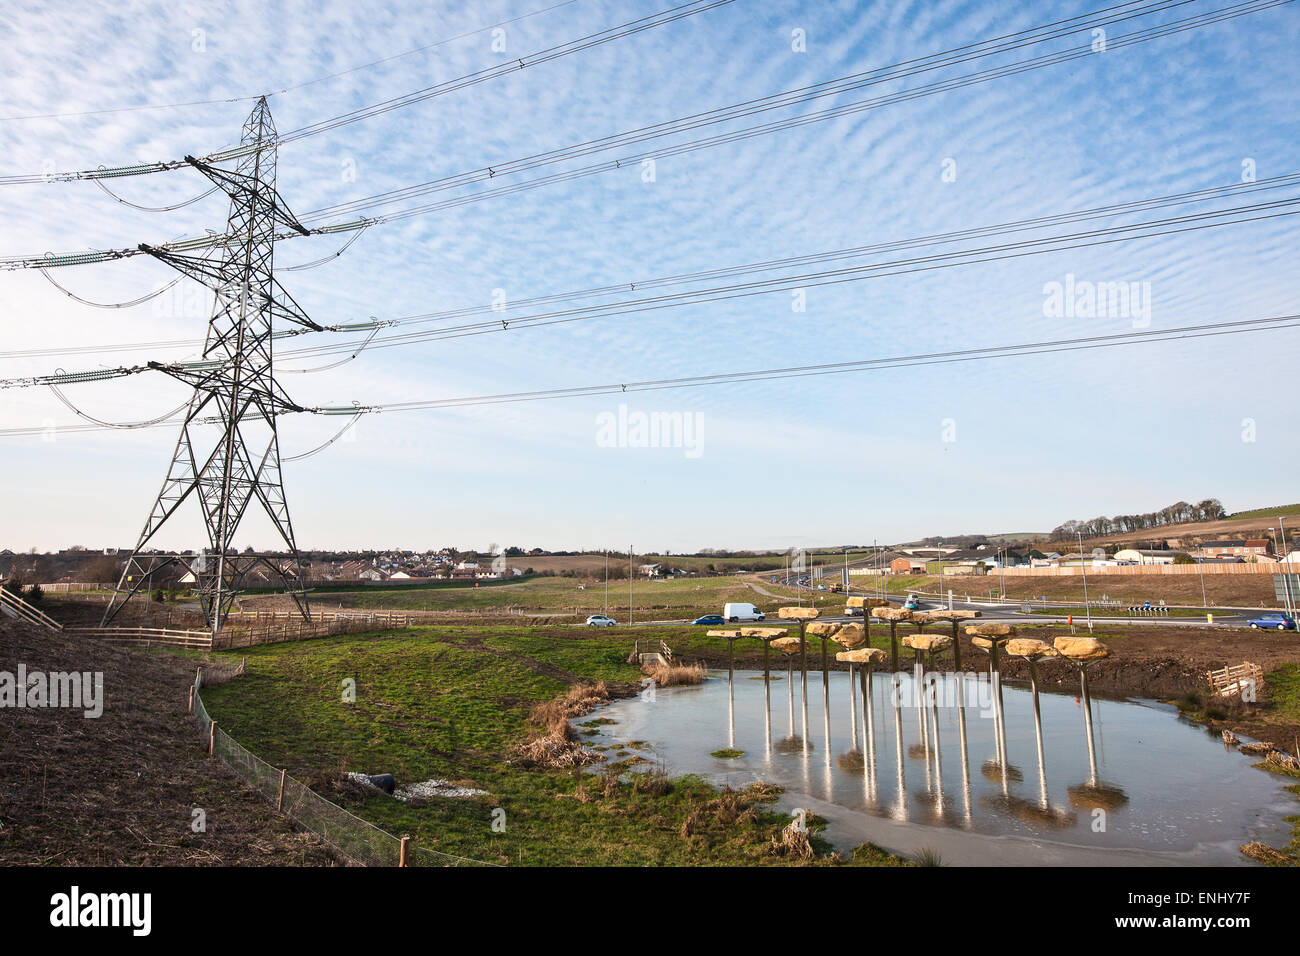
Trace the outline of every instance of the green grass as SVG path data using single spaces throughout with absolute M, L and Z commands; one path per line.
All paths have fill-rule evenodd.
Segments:
M 1265 680 L 1269 690 L 1272 714 L 1285 722 L 1300 724 L 1300 663 L 1286 663 L 1267 674 Z
M 605 591 L 603 582 L 555 576 L 540 576 L 520 582 L 509 582 L 480 587 L 449 586 L 393 589 L 356 589 L 328 593 L 316 602 L 320 607 L 339 606 L 367 609 L 541 613 L 562 613 L 576 620 L 605 611 Z M 762 608 L 774 610 L 780 602 L 762 595 L 737 577 L 637 580 L 633 586 L 634 620 L 682 619 L 706 613 L 720 613 L 727 602 L 750 602 Z M 609 590 L 609 613 L 621 622 L 627 621 L 628 589 L 626 580 L 611 582 Z
M 526 575 L 519 577 L 502 580 L 486 580 L 475 583 L 464 580 L 416 580 L 405 584 L 400 580 L 364 586 L 363 590 L 367 593 L 383 593 L 431 590 L 481 590 L 485 588 L 499 587 L 526 582 L 536 579 L 537 575 Z M 356 582 L 334 584 L 328 583 L 319 583 L 311 585 L 311 594 L 349 593 L 359 591 Z M 253 595 L 284 593 L 282 588 L 245 588 L 242 593 Z
M 603 774 L 524 768 L 507 762 L 513 748 L 528 737 L 530 708 L 563 693 L 573 678 L 638 681 L 641 671 L 625 662 L 634 636 L 580 628 L 417 627 L 402 632 L 343 636 L 238 651 L 247 658 L 247 676 L 203 691 L 207 707 L 223 728 L 251 751 L 392 834 L 410 834 L 417 846 L 498 863 L 552 865 L 779 864 L 787 861 L 770 850 L 771 838 L 788 820 L 770 809 L 775 792 L 721 793 L 693 776 L 667 782 L 635 761 Z M 356 796 L 330 787 L 344 771 L 391 772 L 402 782 L 439 777 L 487 790 L 487 797 L 438 800 L 412 807 L 382 795 Z M 818 839 L 818 862 L 898 863 L 884 854 L 865 852 L 842 862 Z M 637 629 L 640 640 L 684 640 L 683 629 Z M 343 702 L 343 679 L 356 680 L 356 703 Z M 493 832 L 493 808 L 505 810 L 506 832 Z M 705 638 L 701 627 L 689 638 L 710 647 L 726 642 Z
M 1276 506 L 1269 508 L 1264 508 L 1230 514 L 1225 520 L 1260 518 L 1272 518 L 1277 516 L 1300 515 L 1300 504 L 1289 504 L 1291 505 Z

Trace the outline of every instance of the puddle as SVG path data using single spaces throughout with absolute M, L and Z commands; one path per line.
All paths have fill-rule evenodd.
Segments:
M 1162 705 L 1092 698 L 1093 753 L 1090 757 L 1082 700 L 1075 694 L 1040 691 L 1041 760 L 1031 692 L 1027 687 L 1003 685 L 1001 722 L 988 675 L 935 675 L 933 702 L 919 693 L 914 674 L 900 675 L 896 692 L 892 674 L 874 674 L 869 712 L 861 706 L 860 677 L 851 684 L 848 672 L 832 672 L 824 690 L 820 670 L 809 673 L 806 717 L 799 673 L 765 687 L 761 672 L 737 671 L 729 686 L 726 671 L 712 672 L 702 685 L 666 688 L 610 703 L 587 716 L 617 720 L 588 739 L 596 745 L 635 742 L 642 753 L 673 775 L 692 773 L 740 789 L 759 779 L 785 788 L 779 809 L 809 809 L 830 820 L 825 837 L 844 851 L 866 840 L 907 855 L 927 846 L 954 864 L 1250 865 L 1237 847 L 1255 838 L 1278 846 L 1290 839 L 1284 816 L 1300 812 L 1300 803 L 1282 788 L 1292 781 L 1255 770 L 1252 761 Z

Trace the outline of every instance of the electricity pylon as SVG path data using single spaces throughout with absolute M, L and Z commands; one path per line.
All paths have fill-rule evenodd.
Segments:
M 151 362 L 152 366 L 194 387 L 165 481 L 103 618 L 106 625 L 159 567 L 156 558 L 144 552 L 157 532 L 193 493 L 198 499 L 207 529 L 208 550 L 193 566 L 201 605 L 212 634 L 218 634 L 249 570 L 263 562 L 283 583 L 305 618 L 309 619 L 304 568 L 297 550 L 283 487 L 275 417 L 281 413 L 302 411 L 275 381 L 272 364 L 273 324 L 286 322 L 321 331 L 273 276 L 273 254 L 277 228 L 310 233 L 289 211 L 275 190 L 276 132 L 264 97 L 260 98 L 245 124 L 235 169 L 224 169 L 187 156 L 185 160 L 230 196 L 227 232 L 213 254 L 199 256 L 141 245 L 140 249 L 214 290 L 215 298 L 201 362 L 175 366 Z M 237 554 L 233 537 L 253 501 L 265 511 L 286 546 L 290 561 L 284 564 L 264 555 Z

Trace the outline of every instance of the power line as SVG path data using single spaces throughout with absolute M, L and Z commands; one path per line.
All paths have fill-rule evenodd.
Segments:
M 1300 183 L 1300 173 L 1291 173 L 1247 183 L 1234 183 L 1168 195 L 904 239 L 659 277 L 635 280 L 586 289 L 520 299 L 510 304 L 513 310 L 694 283 L 929 246 L 938 246 L 970 239 L 1012 234 L 1031 230 L 1275 190 Z M 378 326 L 400 327 L 500 313 L 490 304 L 407 316 L 381 322 L 373 317 L 368 322 L 328 327 L 332 331 L 365 331 L 371 334 L 365 339 L 280 351 L 279 357 L 303 357 L 337 353 L 370 345 Z M 505 331 L 540 320 L 575 315 L 621 314 L 642 300 L 625 301 L 598 306 L 505 318 L 381 339 L 420 341 L 477 328 Z M 194 348 L 203 343 L 194 339 L 0 352 L 0 359 L 149 349 Z M 864 265 L 862 270 L 876 270 L 929 260 L 925 258 Z M 1135 223 L 1111 229 L 1132 231 L 1152 224 Z M 953 254 L 967 257 L 990 251 L 988 247 Z M 706 296 L 717 288 L 695 290 L 682 296 Z M 1239 210 L 1208 211 L 1200 216 L 1223 216 Z M 786 277 L 785 282 L 799 282 L 811 276 Z M 301 332 L 295 328 L 278 334 L 283 338 Z M 1063 237 L 1047 237 L 1035 242 L 1060 241 Z
M 1082 351 L 1101 348 L 1300 327 L 1300 315 L 1295 314 L 1261 319 L 1214 323 L 1155 331 L 1140 331 L 1003 346 L 996 346 L 894 357 L 683 377 L 482 396 L 360 406 L 366 414 L 397 411 L 468 407 L 560 398 L 657 390 L 877 370 L 949 364 L 1023 355 Z
M 183 108 L 254 101 L 263 96 L 280 95 L 430 50 L 463 39 L 547 13 L 578 2 L 578 0 L 562 0 L 562 2 L 486 26 L 467 31 L 445 39 L 377 59 L 357 66 L 316 77 L 277 90 L 230 97 L 158 104 L 148 104 L 0 117 L 0 123 L 43 119 L 58 119 Z
M 1117 15 L 1102 16 L 1118 9 L 1134 7 L 1132 2 L 1083 15 L 886 66 L 710 110 L 514 160 L 495 163 L 477 169 L 305 212 L 304 217 L 322 217 L 344 214 L 355 209 L 387 204 L 442 189 L 449 189 L 614 148 L 806 102 L 1005 52 L 1096 27 L 1115 23 L 1186 4 L 1196 0 L 1165 0 Z
M 1289 198 L 1220 210 L 1212 210 L 1168 218 L 956 251 L 753 281 L 505 319 L 497 319 L 379 338 L 375 327 L 364 341 L 337 343 L 280 352 L 278 357 L 319 357 L 347 353 L 345 360 L 316 369 L 292 371 L 324 371 L 355 359 L 363 349 L 389 348 L 425 342 L 561 324 L 740 298 L 796 288 L 804 289 L 1009 259 L 1179 233 L 1299 214 L 1300 198 Z M 48 377 L 0 380 L 0 388 L 27 387 L 61 379 Z M 168 370 L 177 366 L 156 362 L 119 370 L 123 374 L 134 374 L 148 367 Z M 119 377 L 100 369 L 101 378 Z
M 281 135 L 275 145 L 280 145 L 472 86 L 535 65 L 547 62 L 622 38 L 635 35 L 731 3 L 735 0 L 690 0 L 690 2 L 557 45 L 408 94 L 332 117 Z M 16 174 L 0 176 L 0 185 L 11 185 L 131 177 L 173 170 L 190 165 L 187 159 L 152 162 L 59 173 Z M 200 157 L 203 162 L 214 163 L 241 158 L 260 147 L 243 144 L 221 149 Z M 235 102 L 259 97 L 240 97 L 226 102 Z
M 1021 73 L 1096 54 L 1089 45 L 966 75 L 914 89 L 712 136 L 662 149 L 624 157 L 442 201 L 420 205 L 386 215 L 330 224 L 309 229 L 310 234 L 342 233 L 521 192 L 613 170 L 651 158 L 665 158 L 772 133 Z M 1195 29 L 1289 3 L 1295 0 L 1253 0 L 1111 39 L 1107 44 L 1108 51 Z M 0 270 L 81 265 L 111 261 L 140 254 L 136 248 L 53 255 L 0 258 Z M 481 170 L 403 189 L 424 191 L 402 195 L 407 198 L 471 183 L 474 179 L 447 183 L 462 177 L 484 178 Z M 198 237 L 160 246 L 168 250 L 182 243 L 191 249 L 220 244 L 225 237 Z M 345 204 L 352 212 L 370 205 L 387 205 L 390 192 Z M 324 213 L 316 212 L 301 216 L 303 221 L 324 218 Z M 1192 2 L 1196 0 L 1169 0 L 1159 8 Z M 495 178 L 497 167 L 485 167 L 488 179 Z M 279 238 L 292 238 L 295 234 L 289 230 Z M 520 165 L 515 171 L 532 167 Z M 208 160 L 222 155 L 214 153 Z M 547 160 L 533 165 L 546 165 Z
M 966 74 L 915 88 L 782 119 L 633 154 L 437 202 L 422 204 L 373 218 L 370 224 L 396 221 L 613 171 L 652 159 L 664 159 L 800 127 L 974 85 L 1099 54 L 1087 45 Z M 303 213 L 303 222 L 311 222 L 488 181 L 570 159 L 707 126 L 936 68 L 927 66 L 863 81 L 860 74 L 827 82 L 832 89 L 777 94 L 767 99 L 772 103 L 753 106 L 749 103 L 700 114 L 521 159 L 493 165 Z M 1294 0 L 1253 0 L 1107 40 L 1107 50 L 1116 50 L 1283 5 Z M 963 58 L 972 60 L 989 54 L 979 53 Z M 1037 38 L 1018 45 L 1042 42 Z M 849 84 L 840 89 L 833 84 Z M 334 228 L 346 228 L 340 222 Z
M 656 278 L 640 279 L 587 289 L 521 299 L 511 302 L 509 308 L 516 309 L 646 290 L 797 266 L 859 257 L 874 254 L 1031 230 L 1053 225 L 1061 225 L 1229 197 L 1240 194 L 1268 191 L 1300 183 L 1300 173 L 1292 173 L 1248 183 L 1235 183 L 1148 199 L 1138 200 L 918 237 L 685 273 Z M 502 312 L 494 305 L 485 305 L 401 317 L 391 320 L 396 327 Z M 313 354 L 321 347 L 346 347 L 347 343 L 332 343 L 326 346 L 294 350 L 287 354 Z M 503 320 L 498 318 L 484 325 L 499 325 Z M 507 320 L 511 325 L 520 319 L 516 315 Z
M 693 0 L 687 3 L 570 41 L 430 87 L 333 117 L 281 134 L 277 142 L 281 145 L 424 101 L 436 96 L 455 91 L 539 64 L 547 62 L 615 40 L 630 36 L 731 3 L 735 0 Z M 213 154 L 217 160 L 237 156 L 237 149 Z
M 1299 211 L 1300 197 L 1145 222 L 959 251 L 794 275 L 506 319 L 487 320 L 452 327 L 376 338 L 367 348 L 372 350 L 422 342 L 573 322 L 678 306 L 714 302 L 797 288 L 814 288 L 847 282 L 942 269 L 1173 234 L 1294 215 Z M 295 356 L 325 356 L 353 348 L 357 343 L 332 343 L 288 352 Z
M 351 416 L 387 412 L 483 406 L 542 400 L 803 377 L 939 365 L 1062 352 L 1074 352 L 1121 346 L 1207 338 L 1300 327 L 1300 313 L 1263 318 L 1215 322 L 1158 330 L 1142 330 L 1113 334 L 1039 341 L 1001 346 L 988 346 L 898 356 L 679 377 L 420 401 L 305 408 L 296 411 L 325 416 Z M 0 428 L 0 437 L 21 437 L 46 433 L 51 425 Z M 59 432 L 81 432 L 103 430 L 101 425 L 55 426 Z M 131 427 L 162 427 L 172 421 L 160 419 Z M 281 414 L 295 411 L 287 408 Z

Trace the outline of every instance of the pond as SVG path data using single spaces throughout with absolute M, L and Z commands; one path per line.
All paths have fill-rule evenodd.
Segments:
M 1041 691 L 1038 722 L 1029 688 L 1002 684 L 1000 697 L 987 674 L 873 674 L 869 708 L 861 706 L 862 675 L 833 670 L 824 686 L 821 671 L 809 672 L 805 699 L 800 672 L 774 671 L 768 684 L 760 671 L 736 671 L 731 681 L 724 669 L 697 686 L 647 689 L 637 697 L 614 701 L 576 723 L 605 718 L 616 722 L 583 726 L 591 745 L 625 750 L 661 765 L 673 776 L 691 773 L 740 789 L 759 780 L 785 788 L 777 808 L 792 814 L 815 813 L 829 821 L 824 837 L 845 852 L 866 841 L 908 856 L 930 848 L 948 864 L 1249 865 L 1238 847 L 1256 838 L 1280 846 L 1291 838 L 1284 816 L 1300 812 L 1300 803 L 1282 788 L 1291 780 L 1252 768 L 1254 761 L 1178 715 L 1176 709 L 1150 701 L 1091 699 L 1092 747 L 1089 743 L 1083 703 L 1078 694 Z

